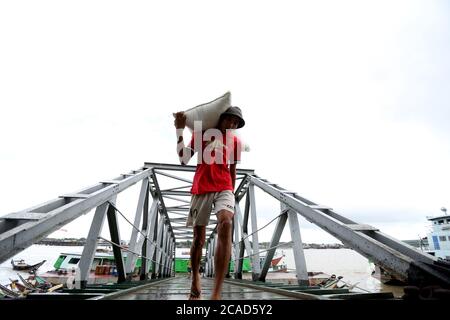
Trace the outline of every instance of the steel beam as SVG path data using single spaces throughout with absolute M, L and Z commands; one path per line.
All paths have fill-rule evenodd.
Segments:
M 129 248 L 132 252 L 128 252 L 127 256 L 126 269 L 127 276 L 131 279 L 133 274 L 137 258 L 137 254 L 131 253 L 141 251 L 142 245 L 144 239 L 142 237 L 142 241 L 137 242 L 138 233 L 140 229 L 141 225 L 141 220 L 143 213 L 144 203 L 148 193 L 148 178 L 142 179 L 142 183 L 136 210 L 135 215 L 133 226 L 129 243 Z
M 168 225 L 165 224 L 164 226 L 163 237 L 162 252 L 161 263 L 161 271 L 160 271 L 162 278 L 164 275 L 164 273 L 167 266 L 166 264 L 168 252 L 167 247 L 169 235 L 168 230 Z
M 121 245 L 121 240 L 119 227 L 117 219 L 117 214 L 115 208 L 109 204 L 107 214 L 109 229 L 112 242 Z M 118 273 L 118 283 L 122 283 L 126 280 L 124 262 L 121 250 L 121 248 L 113 245 L 113 252 L 116 265 Z
M 162 249 L 163 233 L 165 225 L 164 222 L 165 219 L 163 215 L 161 215 L 158 224 L 158 233 L 156 243 L 156 249 L 157 247 L 156 254 L 156 263 L 155 276 L 159 278 L 160 262 L 162 253 Z
M 301 238 L 300 227 L 298 222 L 297 213 L 291 210 L 288 210 L 288 218 L 290 229 L 291 237 L 293 245 L 292 245 L 294 256 L 296 272 L 297 281 L 300 286 L 309 286 L 309 278 L 308 276 L 306 262 L 304 254 L 303 245 Z M 282 211 L 287 208 L 285 204 L 281 204 Z
M 264 261 L 260 276 L 259 277 L 259 281 L 265 281 L 266 277 L 276 250 L 276 246 L 278 246 L 280 238 L 284 229 L 287 219 L 287 213 L 285 212 L 281 214 L 277 220 L 277 222 L 269 247 L 270 249 L 267 251 L 265 260 Z
M 191 172 L 195 172 L 197 167 L 197 166 L 186 165 L 182 166 L 182 165 L 171 164 L 161 163 L 145 162 L 144 167 L 145 168 L 154 168 L 160 170 L 171 170 L 178 171 Z M 236 173 L 239 174 L 253 174 L 255 170 L 249 169 L 247 169 L 237 168 Z
M 239 224 L 238 219 L 236 215 L 234 215 L 233 220 L 234 240 L 233 247 L 234 267 L 234 277 L 237 279 L 242 279 L 242 270 L 241 270 L 240 274 L 238 268 L 239 264 L 239 253 L 240 243 L 239 238 L 240 240 Z M 239 203 L 236 203 L 235 206 L 239 206 Z
M 153 246 L 152 244 L 151 248 L 147 248 L 147 257 L 153 260 L 151 260 L 151 267 L 152 265 L 151 272 L 151 277 L 153 280 L 156 276 L 156 264 L 155 259 L 156 261 L 157 245 L 158 223 L 158 207 L 156 204 L 154 208 L 152 205 L 151 218 L 151 222 L 149 239 L 151 239 Z M 154 205 L 156 202 L 156 198 L 154 198 Z
M 250 207 L 251 217 L 252 231 L 253 257 L 252 262 L 253 260 L 252 267 L 252 277 L 255 282 L 258 278 L 260 273 L 260 260 L 259 249 L 258 232 L 257 221 L 256 204 L 254 190 L 254 185 L 250 183 L 248 191 L 248 195 L 250 199 Z
M 105 219 L 106 213 L 109 206 L 109 202 L 105 202 L 96 208 L 96 209 L 91 225 L 82 253 L 80 261 L 78 266 L 79 270 L 80 277 L 76 284 L 76 288 L 85 288 L 88 283 L 90 271 L 95 254 L 99 237 L 101 233 Z M 115 202 L 115 197 L 109 201 Z
M 243 240 L 241 240 L 244 244 L 246 250 L 252 262 L 252 269 L 254 264 L 255 263 L 251 246 L 250 242 L 247 236 L 247 232 L 241 231 L 242 237 Z M 244 229 L 243 226 L 244 226 L 241 217 L 240 207 L 236 205 L 235 210 L 235 214 L 240 225 L 242 230 Z M 239 265 L 241 265 L 243 261 L 243 250 L 240 250 L 240 258 Z
M 149 231 L 150 231 L 149 224 L 150 226 L 149 203 L 149 191 L 147 190 L 144 203 L 143 214 L 143 218 L 142 229 L 145 236 L 141 250 L 141 254 L 142 258 L 141 259 L 140 280 L 148 280 L 147 267 L 149 265 L 149 261 L 147 259 L 148 257 L 146 253 L 147 253 L 147 246 L 150 246 L 151 244 L 148 240 Z M 147 183 L 148 189 L 149 189 L 149 185 L 148 180 Z
M 160 170 L 156 170 L 156 167 L 155 169 L 155 173 L 157 173 L 165 176 L 174 179 L 192 184 L 192 181 L 181 177 L 179 177 L 172 175 L 169 174 L 161 171 Z

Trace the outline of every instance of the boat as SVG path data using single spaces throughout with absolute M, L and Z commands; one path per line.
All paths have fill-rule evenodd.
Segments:
M 431 229 L 426 238 L 420 239 L 418 241 L 421 250 L 433 256 L 437 257 L 439 262 L 446 264 L 450 263 L 450 216 L 447 215 L 447 208 L 441 208 L 445 215 L 434 216 L 426 216 L 427 220 L 431 222 Z M 380 280 L 383 284 L 401 286 L 407 285 L 406 281 L 403 281 L 377 264 L 375 264 L 375 268 L 372 272 L 372 276 Z M 427 242 L 427 246 L 423 245 Z
M 269 268 L 268 272 L 288 272 L 287 264 L 283 263 L 279 264 L 285 256 L 284 251 L 282 251 L 281 254 L 277 252 L 274 253 L 278 256 L 272 258 Z M 266 256 L 260 256 L 260 264 L 261 268 L 262 268 L 265 262 Z
M 280 265 L 281 260 L 285 257 L 285 255 L 283 251 L 280 256 L 272 259 L 269 271 L 267 272 L 288 272 L 287 266 L 286 263 L 281 263 Z
M 26 280 L 19 272 L 17 274 L 21 282 L 16 279 L 10 279 L 10 284 L 4 286 L 0 284 L 0 298 L 18 299 L 25 298 L 30 293 L 40 293 L 53 292 L 57 290 L 62 288 L 62 285 L 55 286 L 48 282 L 43 279 L 35 274 L 30 275 Z
M 284 256 L 284 253 L 282 256 L 272 259 L 271 264 L 271 266 L 275 266 L 278 265 L 278 264 Z
M 116 282 L 118 278 L 118 274 L 114 256 L 111 252 L 102 252 L 105 250 L 98 250 L 95 255 L 90 270 L 88 282 L 90 284 L 100 284 Z M 81 259 L 81 254 L 77 253 L 61 253 L 53 265 L 54 269 L 38 275 L 43 279 L 55 285 L 62 284 L 66 284 L 69 277 L 73 277 L 75 273 L 78 269 L 78 265 Z M 141 258 L 137 258 L 136 265 L 133 273 L 133 277 L 139 277 L 141 265 L 142 263 Z M 124 263 L 126 263 L 127 256 L 124 253 Z
M 426 252 L 446 262 L 450 262 L 450 216 L 447 215 L 447 208 L 440 208 L 444 213 L 444 215 L 433 217 L 427 217 L 427 220 L 431 222 L 431 232 L 427 233 L 428 246 L 428 250 Z
M 12 258 L 11 262 L 13 269 L 13 270 L 28 271 L 31 273 L 33 273 L 47 261 L 45 260 L 33 265 L 27 264 L 23 259 L 17 260 L 13 260 Z
M 96 251 L 90 270 L 88 284 L 99 284 L 116 282 L 118 278 L 118 274 L 114 256 L 111 249 L 101 249 Z M 81 254 L 77 253 L 61 253 L 58 257 L 54 264 L 54 269 L 41 274 L 40 277 L 53 284 L 66 284 L 69 277 L 72 277 L 78 268 L 78 265 L 81 259 Z M 177 248 L 175 259 L 175 273 L 190 273 L 190 253 L 189 249 L 183 248 Z M 139 278 L 142 262 L 138 256 L 132 278 Z M 247 272 L 251 271 L 251 264 L 249 258 L 243 258 L 243 272 Z M 202 257 L 200 271 L 205 271 L 204 250 Z M 234 272 L 234 260 L 230 261 L 230 272 Z M 124 264 L 126 262 L 128 254 L 124 253 Z M 153 266 L 150 263 L 150 272 Z

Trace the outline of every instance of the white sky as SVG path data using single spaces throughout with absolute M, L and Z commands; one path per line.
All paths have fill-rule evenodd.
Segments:
M 141 167 L 145 161 L 176 163 L 176 141 L 171 114 L 211 100 L 229 90 L 234 104 L 242 108 L 246 123 L 240 134 L 252 149 L 243 156 L 241 167 L 255 169 L 257 174 L 318 203 L 332 207 L 341 214 L 358 222 L 370 224 L 399 239 L 414 239 L 427 234 L 426 216 L 440 214 L 440 207 L 449 207 L 450 120 L 450 5 L 445 1 L 171 1 L 149 3 L 145 1 L 59 1 L 0 2 L 0 169 L 0 215 L 15 212 Z M 56 232 L 53 236 L 86 236 L 92 213 Z M 308 242 L 338 242 L 333 238 L 309 223 L 301 221 L 303 241 Z M 264 224 L 277 214 L 277 207 L 262 193 L 257 193 L 260 224 Z M 119 202 L 121 209 L 133 217 L 139 185 L 126 193 L 134 200 Z M 271 231 L 270 227 L 259 238 L 270 241 Z M 124 227 L 121 238 L 128 239 L 131 230 Z

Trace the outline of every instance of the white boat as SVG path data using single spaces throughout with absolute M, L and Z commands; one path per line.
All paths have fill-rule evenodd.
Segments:
M 426 238 L 419 240 L 421 250 L 440 259 L 447 261 L 450 261 L 450 217 L 446 213 L 446 208 L 440 208 L 444 213 L 444 215 L 433 217 L 429 216 L 425 218 L 431 222 L 431 231 L 428 233 Z M 375 264 L 375 270 L 371 273 L 375 278 L 379 279 L 382 283 L 390 285 L 406 285 L 406 283 L 400 280 L 390 273 L 379 266 Z M 423 248 L 423 243 L 427 243 L 428 248 Z
M 445 214 L 440 216 L 434 217 L 426 217 L 432 223 L 432 227 L 431 232 L 427 235 L 428 243 L 428 248 L 427 252 L 435 257 L 450 261 L 450 217 L 446 213 L 447 209 L 443 208 L 441 209 Z

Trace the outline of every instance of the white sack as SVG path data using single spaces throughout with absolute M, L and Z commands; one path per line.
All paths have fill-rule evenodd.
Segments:
M 227 110 L 231 105 L 231 93 L 227 92 L 222 96 L 214 100 L 207 103 L 202 104 L 187 110 L 183 113 L 186 115 L 186 126 L 193 131 L 194 129 L 194 121 L 202 121 L 202 130 L 206 130 L 217 126 L 221 114 Z

